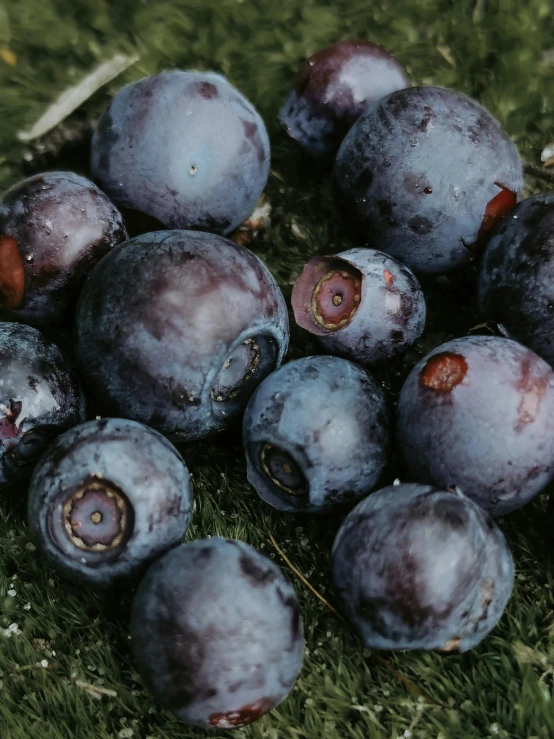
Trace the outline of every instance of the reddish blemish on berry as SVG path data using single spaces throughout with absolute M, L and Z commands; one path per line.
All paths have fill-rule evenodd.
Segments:
M 10 400 L 9 407 L 5 408 L 3 412 L 4 414 L 0 421 L 0 439 L 16 438 L 19 434 L 19 429 L 17 425 L 17 421 L 21 413 L 22 405 L 21 401 Z
M 468 369 L 467 363 L 463 357 L 457 354 L 447 352 L 443 352 L 435 355 L 428 360 L 422 370 L 420 371 L 419 380 L 421 386 L 442 394 L 450 393 L 455 387 L 463 381 Z
M 242 727 L 250 724 L 254 722 L 274 707 L 276 703 L 273 699 L 264 698 L 252 704 L 246 705 L 235 711 L 216 713 L 211 714 L 208 719 L 210 724 L 215 727 L 223 729 L 229 729 Z
M 516 431 L 522 431 L 526 426 L 534 421 L 539 412 L 542 399 L 550 383 L 550 373 L 539 376 L 532 376 L 531 371 L 531 361 L 525 360 L 522 364 L 521 373 L 521 377 L 515 388 L 521 393 L 521 399 L 518 408 L 518 414 L 516 427 Z
M 469 250 L 478 249 L 485 244 L 491 231 L 503 216 L 512 211 L 517 206 L 517 198 L 516 193 L 503 186 L 501 183 L 495 182 L 495 186 L 499 188 L 500 192 L 491 199 L 486 207 L 482 222 L 477 239 L 474 243 L 466 246 Z
M 500 188 L 500 191 L 487 205 L 479 234 L 479 239 L 484 236 L 496 225 L 500 218 L 514 209 L 517 203 L 517 198 L 515 193 L 496 181 L 495 185 Z
M 395 282 L 395 278 L 393 274 L 387 269 L 385 269 L 383 273 L 387 289 L 391 288 Z
M 19 247 L 17 242 L 14 238 L 7 235 L 0 235 L 0 301 L 1 305 L 8 309 L 16 309 L 20 306 L 23 299 L 25 279 L 24 270 L 24 265 L 19 251 Z

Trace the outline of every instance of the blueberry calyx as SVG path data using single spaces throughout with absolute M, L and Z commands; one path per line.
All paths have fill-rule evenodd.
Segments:
M 344 270 L 335 269 L 327 272 L 317 283 L 312 293 L 311 306 L 312 314 L 316 322 L 325 329 L 333 331 L 340 329 L 350 323 L 359 307 L 361 292 L 361 279 L 354 274 Z
M 262 468 L 265 473 L 274 484 L 281 490 L 293 496 L 297 497 L 306 496 L 308 493 L 308 484 L 305 477 L 296 461 L 285 451 L 278 447 L 268 443 L 262 443 L 260 451 L 260 460 Z
M 236 398 L 245 385 L 250 381 L 257 371 L 261 358 L 261 350 L 260 345 L 255 338 L 248 338 L 236 347 L 225 361 L 216 377 L 211 390 L 211 399 L 217 402 L 224 402 Z
M 88 479 L 65 499 L 61 501 L 61 506 L 53 506 L 50 516 L 50 527 L 53 534 L 53 539 L 60 548 L 67 552 L 69 547 L 75 555 L 81 557 L 84 552 L 100 554 L 105 553 L 120 555 L 133 530 L 133 510 L 126 496 L 112 484 L 103 480 Z M 63 543 L 59 538 L 60 534 L 64 537 Z

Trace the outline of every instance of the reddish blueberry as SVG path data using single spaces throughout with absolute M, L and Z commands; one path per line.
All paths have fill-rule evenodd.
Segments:
M 104 193 L 89 180 L 70 172 L 49 172 L 28 178 L 6 192 L 0 204 L 0 304 L 20 321 L 41 327 L 46 327 L 71 321 L 80 289 L 90 269 L 114 246 L 127 238 L 122 216 Z
M 330 164 L 347 132 L 368 105 L 392 92 L 409 86 L 409 81 L 402 67 L 395 58 L 382 47 L 370 41 L 340 41 L 320 50 L 307 60 L 301 69 L 279 113 L 279 119 L 286 132 L 315 160 Z

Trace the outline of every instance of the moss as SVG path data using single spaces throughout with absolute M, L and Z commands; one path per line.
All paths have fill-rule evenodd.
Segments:
M 86 140 L 90 127 L 115 90 L 132 79 L 176 66 L 221 70 L 259 108 L 272 134 L 273 162 L 267 196 L 272 206 L 272 227 L 252 246 L 275 273 L 287 297 L 302 264 L 315 253 L 329 253 L 349 247 L 332 205 L 328 181 L 315 173 L 276 126 L 275 116 L 292 77 L 302 61 L 320 47 L 337 39 L 363 37 L 382 43 L 405 64 L 413 81 L 446 85 L 475 96 L 503 122 L 526 160 L 538 162 L 540 150 L 554 139 L 553 38 L 550 0 L 429 0 L 369 3 L 365 0 L 75 0 L 0 1 L 0 49 L 9 49 L 18 59 L 14 67 L 0 57 L 0 189 L 31 168 L 61 166 L 86 172 Z M 371 654 L 363 652 L 353 634 L 296 580 L 303 610 L 307 641 L 306 665 L 289 699 L 260 722 L 233 735 L 250 739 L 340 739 L 524 737 L 554 737 L 553 684 L 554 659 L 552 521 L 544 498 L 502 522 L 517 560 L 517 587 L 504 617 L 491 635 L 472 653 L 447 659 L 428 653 L 386 655 L 394 669 L 441 705 L 427 705 Z M 179 723 L 145 696 L 133 666 L 126 632 L 131 593 L 102 597 L 71 587 L 46 568 L 33 550 L 24 525 L 23 502 L 15 496 L 0 507 L 0 736 L 4 739 L 45 739 L 133 737 L 167 739 L 209 736 Z M 218 534 L 240 538 L 276 557 L 268 537 L 270 532 L 312 583 L 333 601 L 328 572 L 329 553 L 337 519 L 279 515 L 262 504 L 245 482 L 245 467 L 236 433 L 232 433 L 183 449 L 194 476 L 196 507 L 190 538 Z M 378 374 L 393 401 L 407 370 L 426 351 L 449 338 L 465 334 L 479 323 L 473 301 L 473 270 L 444 280 L 426 279 L 430 318 L 424 338 L 406 357 Z M 20 144 L 15 133 L 29 128 L 56 96 L 117 51 L 138 51 L 141 60 L 98 93 L 37 148 Z M 315 347 L 295 328 L 290 357 L 315 352 Z M 387 480 L 404 474 L 397 459 L 387 472 Z M 9 638 L 3 635 L 12 623 L 18 627 Z

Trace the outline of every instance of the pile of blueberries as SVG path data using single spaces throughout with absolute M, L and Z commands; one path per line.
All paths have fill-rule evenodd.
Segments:
M 517 151 L 496 120 L 474 100 L 452 90 L 429 86 L 412 87 L 396 59 L 371 42 L 340 42 L 317 52 L 302 68 L 280 112 L 282 126 L 320 167 L 330 167 L 338 208 L 358 247 L 309 259 L 293 287 L 291 301 L 296 323 L 319 340 L 323 353 L 283 364 L 289 341 L 288 308 L 279 287 L 261 259 L 229 237 L 253 211 L 266 185 L 271 160 L 265 125 L 252 105 L 219 74 L 175 70 L 137 81 L 121 89 L 102 116 L 92 139 L 91 181 L 70 172 L 48 172 L 17 183 L 0 200 L 0 298 L 7 320 L 0 324 L 0 478 L 3 489 L 28 483 L 28 523 L 46 559 L 69 579 L 85 585 L 109 587 L 143 576 L 132 609 L 132 644 L 140 674 L 161 704 L 192 725 L 223 729 L 245 726 L 284 700 L 300 672 L 303 656 L 303 629 L 293 588 L 273 562 L 243 542 L 216 537 L 182 544 L 193 508 L 190 474 L 174 442 L 199 440 L 242 420 L 249 481 L 263 500 L 281 511 L 313 513 L 352 508 L 338 532 L 332 552 L 333 579 L 344 609 L 366 647 L 462 652 L 476 645 L 497 623 L 513 590 L 514 566 L 506 541 L 493 519 L 527 504 L 554 479 L 554 345 L 554 194 L 537 195 L 521 202 L 524 172 Z M 434 349 L 413 368 L 401 391 L 396 414 L 396 441 L 414 481 L 374 491 L 392 454 L 392 411 L 370 369 L 403 354 L 424 332 L 425 298 L 414 273 L 441 274 L 480 260 L 479 301 L 485 318 L 499 321 L 516 339 L 487 335 L 458 338 Z M 73 324 L 72 354 L 44 336 Z

